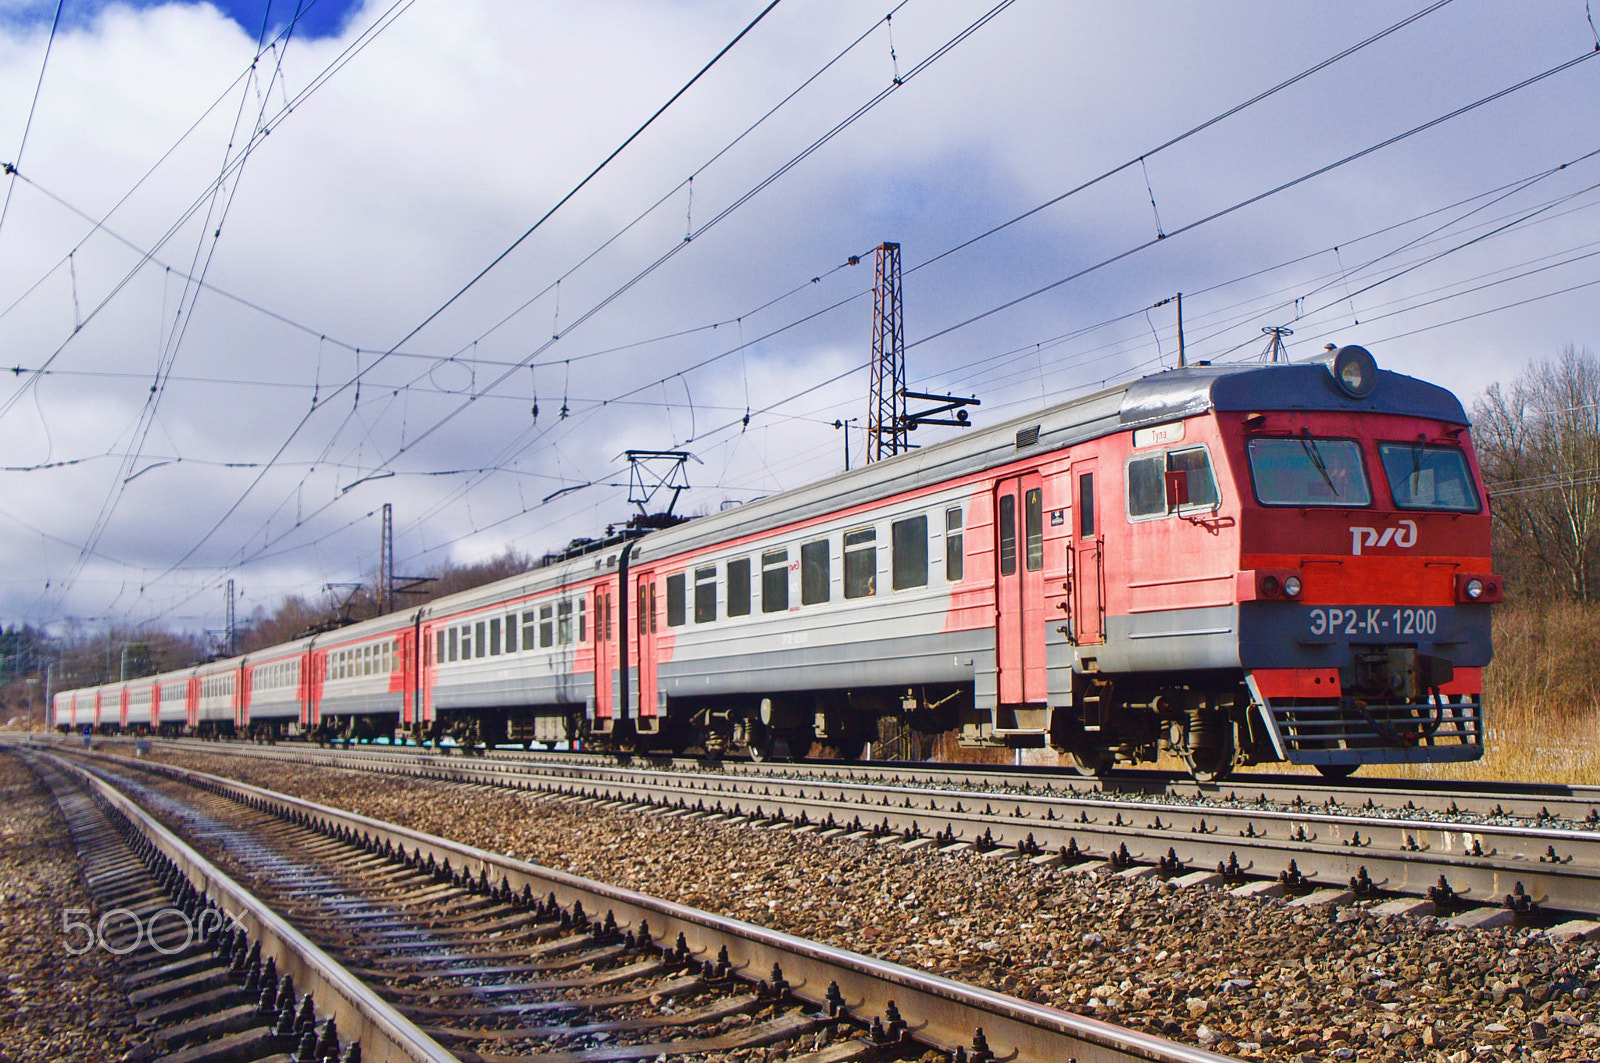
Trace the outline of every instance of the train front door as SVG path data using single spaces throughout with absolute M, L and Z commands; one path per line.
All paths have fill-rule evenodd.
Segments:
M 1096 644 L 1104 642 L 1104 537 L 1097 502 L 1096 461 L 1091 459 L 1075 461 L 1071 467 L 1073 484 L 1073 516 L 1071 612 L 1072 638 L 1077 645 Z
M 996 620 L 999 702 L 1009 705 L 1043 702 L 1046 698 L 1042 480 L 1037 471 L 1001 479 L 994 488 L 996 543 Z

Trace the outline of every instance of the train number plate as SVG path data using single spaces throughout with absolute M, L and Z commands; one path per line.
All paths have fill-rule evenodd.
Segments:
M 1423 636 L 1436 634 L 1438 630 L 1438 610 L 1430 608 L 1396 607 L 1320 607 L 1309 610 L 1309 630 L 1312 635 L 1379 636 Z

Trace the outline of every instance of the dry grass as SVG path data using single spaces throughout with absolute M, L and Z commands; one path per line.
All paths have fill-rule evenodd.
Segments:
M 1488 728 L 1485 756 L 1474 762 L 1412 766 L 1385 765 L 1366 768 L 1360 774 L 1439 779 L 1532 782 L 1572 785 L 1600 785 L 1600 606 L 1563 603 L 1497 606 L 1494 621 L 1495 659 L 1485 676 L 1485 697 Z M 1314 769 L 1270 763 L 1253 770 L 1314 774 Z M 1164 755 L 1155 767 L 1176 771 L 1185 770 L 1180 760 Z
M 1600 785 L 1600 608 L 1571 603 L 1500 605 L 1494 619 L 1495 659 L 1485 676 L 1485 698 L 1488 729 L 1485 756 L 1477 762 L 1404 768 L 1395 773 L 1407 777 Z

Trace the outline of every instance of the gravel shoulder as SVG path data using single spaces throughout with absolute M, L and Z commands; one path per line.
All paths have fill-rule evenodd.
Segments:
M 640 814 L 573 808 L 528 794 L 311 767 L 283 768 L 234 758 L 184 753 L 162 758 L 759 924 L 1245 1058 L 1265 1060 L 1427 1060 L 1446 1063 L 1507 1059 L 1545 1061 L 1600 1058 L 1600 949 L 1589 943 L 1560 944 L 1535 929 L 1457 930 L 1430 919 L 1374 918 L 1364 908 L 1308 909 L 1205 890 L 1182 890 L 1154 879 L 1125 881 L 961 854 L 954 856 Z
M 133 1018 L 126 996 L 117 988 L 115 958 L 96 948 L 76 957 L 68 952 L 61 922 L 65 909 L 90 907 L 77 856 L 66 827 L 47 789 L 16 756 L 0 751 L 0 921 L 0 974 L 6 989 L 0 996 L 0 1062 L 84 1060 L 116 1060 L 128 1050 Z

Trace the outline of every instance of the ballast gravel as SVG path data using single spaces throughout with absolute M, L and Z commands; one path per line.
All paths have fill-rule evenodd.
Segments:
M 1310 908 L 1203 888 L 1186 889 L 1152 878 L 1135 880 L 895 846 L 570 804 L 528 793 L 303 766 L 289 768 L 223 756 L 171 753 L 161 758 L 549 866 L 1246 1059 L 1277 1060 L 1426 1060 L 1448 1063 L 1509 1059 L 1545 1061 L 1600 1058 L 1600 948 L 1589 942 L 1560 943 L 1537 929 L 1454 929 L 1432 918 L 1374 917 L 1365 906 Z
M 78 934 L 63 933 L 63 914 L 69 909 L 87 910 L 90 906 L 74 844 L 50 793 L 14 754 L 0 752 L 0 897 L 0 1063 L 54 1063 L 65 1060 L 118 1060 L 126 1053 L 143 1054 L 130 1039 L 134 1019 L 126 996 L 116 988 L 115 956 L 96 948 L 73 956 L 67 944 L 79 945 Z

